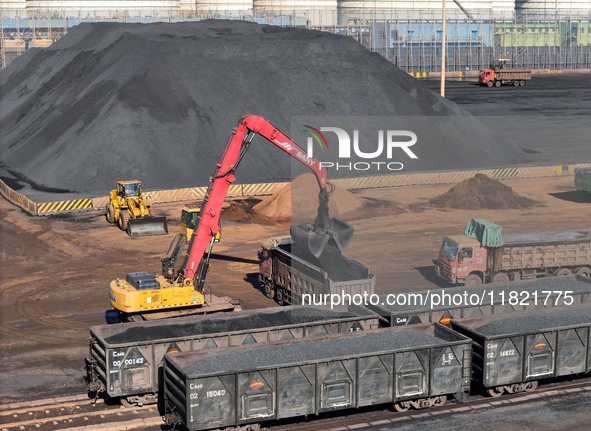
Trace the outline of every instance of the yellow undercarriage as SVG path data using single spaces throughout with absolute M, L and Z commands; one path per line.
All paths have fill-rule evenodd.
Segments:
M 151 289 L 139 290 L 124 280 L 115 280 L 111 282 L 109 295 L 111 304 L 115 309 L 125 313 L 133 313 L 159 310 L 163 310 L 203 305 L 204 303 L 204 295 L 194 289 L 193 285 L 170 284 L 162 275 L 155 278 L 160 284 L 161 288 Z

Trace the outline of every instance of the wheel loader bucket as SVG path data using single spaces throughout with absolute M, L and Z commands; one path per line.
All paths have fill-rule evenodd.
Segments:
M 328 246 L 335 247 L 342 253 L 346 248 L 351 240 L 353 235 L 353 227 L 347 223 L 337 218 L 331 218 L 328 228 L 320 228 L 314 229 L 314 226 L 310 224 L 292 224 L 290 228 L 290 232 L 293 242 L 302 249 L 307 251 L 318 258 Z
M 131 219 L 128 221 L 127 234 L 132 237 L 139 237 L 155 235 L 164 235 L 168 233 L 167 221 L 166 217 L 145 217 L 143 218 Z

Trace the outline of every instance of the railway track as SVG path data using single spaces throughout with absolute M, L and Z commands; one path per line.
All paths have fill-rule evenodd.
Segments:
M 72 431 L 76 430 L 93 431 L 110 431 L 133 430 L 158 431 L 166 428 L 155 404 L 142 407 L 122 407 L 118 405 L 110 405 L 100 400 L 94 404 L 84 395 L 60 399 L 49 399 L 0 407 L 0 431 Z M 474 397 L 463 403 L 448 403 L 444 405 L 423 410 L 412 410 L 402 413 L 395 413 L 389 409 L 379 410 L 371 409 L 351 411 L 347 414 L 341 411 L 328 415 L 324 415 L 309 421 L 285 421 L 277 422 L 263 428 L 270 431 L 338 431 L 360 429 L 377 426 L 386 427 L 405 424 L 419 420 L 457 412 L 474 412 L 499 406 L 520 404 L 551 397 L 581 392 L 591 392 L 591 377 L 572 382 L 548 384 L 533 392 L 502 396 L 501 398 Z
M 156 405 L 125 408 L 118 405 L 111 405 L 100 401 L 93 404 L 86 395 L 82 395 L 58 400 L 53 399 L 39 400 L 34 402 L 17 404 L 15 408 L 3 408 L 0 412 L 0 431 L 40 431 L 77 430 L 94 431 L 115 431 L 136 429 L 153 430 L 158 430 L 163 423 Z

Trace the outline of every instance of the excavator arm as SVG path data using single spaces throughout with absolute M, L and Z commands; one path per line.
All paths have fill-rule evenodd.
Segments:
M 182 272 L 185 284 L 193 284 L 198 291 L 202 290 L 209 261 L 209 254 L 216 234 L 219 230 L 219 219 L 222 207 L 229 188 L 236 179 L 234 173 L 255 136 L 261 136 L 308 167 L 315 175 L 320 188 L 318 213 L 314 224 L 291 225 L 291 233 L 294 241 L 317 257 L 332 240 L 341 252 L 346 247 L 352 236 L 353 231 L 351 226 L 340 220 L 330 218 L 328 214 L 329 186 L 327 181 L 326 170 L 321 168 L 319 161 L 307 155 L 305 151 L 263 117 L 250 115 L 240 119 L 232 133 L 219 163 L 216 168 L 201 207 L 199 221 L 190 243 L 184 268 Z

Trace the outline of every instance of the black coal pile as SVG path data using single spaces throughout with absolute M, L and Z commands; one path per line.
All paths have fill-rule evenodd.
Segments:
M 128 24 L 110 23 L 79 24 L 48 49 L 27 51 L 0 74 L 0 165 L 32 185 L 104 195 L 119 179 L 141 179 L 150 190 L 207 185 L 234 125 L 245 114 L 262 115 L 289 134 L 292 117 L 304 115 L 341 116 L 406 116 L 461 117 L 461 121 L 440 122 L 421 120 L 419 139 L 413 150 L 419 158 L 408 161 L 407 170 L 437 170 L 504 165 L 525 160 L 526 155 L 512 145 L 494 136 L 477 121 L 454 104 L 440 97 L 378 55 L 370 52 L 350 38 L 306 29 L 282 28 L 238 21 L 212 21 L 187 23 Z M 290 157 L 258 139 L 236 173 L 240 183 L 290 180 Z M 338 171 L 330 176 L 350 176 L 358 172 Z
M 549 310 L 547 310 L 542 313 L 537 312 L 524 315 L 511 316 L 510 318 L 501 318 L 493 320 L 475 328 L 476 332 L 483 335 L 492 336 L 522 333 L 534 333 L 568 326 L 587 325 L 591 323 L 591 308 L 587 306 L 571 307 L 567 306 Z
M 337 337 L 327 337 L 320 339 L 304 339 L 292 342 L 235 349 L 217 349 L 213 352 L 207 351 L 182 353 L 171 356 L 171 360 L 181 366 L 188 377 L 194 377 L 202 374 L 232 371 L 236 372 L 257 367 L 263 368 L 285 364 L 304 363 L 341 357 L 353 357 L 357 355 L 369 355 L 380 352 L 389 352 L 405 349 L 423 347 L 438 347 L 445 344 L 443 340 L 416 328 L 401 330 L 389 328 L 383 330 Z
M 180 319 L 176 319 L 172 322 L 159 321 L 135 323 L 123 325 L 105 325 L 95 328 L 109 344 L 142 342 L 190 337 L 245 332 L 253 330 L 289 326 L 302 326 L 309 323 L 320 323 L 324 321 L 353 318 L 359 316 L 353 311 L 340 311 L 303 306 L 286 308 L 251 311 L 213 317 L 197 316 Z M 359 312 L 359 308 L 354 311 Z

